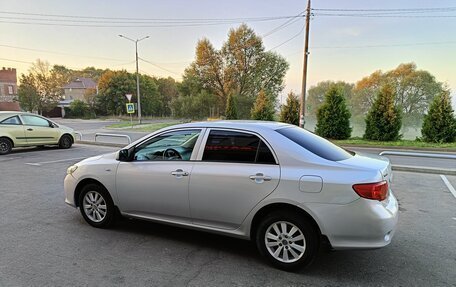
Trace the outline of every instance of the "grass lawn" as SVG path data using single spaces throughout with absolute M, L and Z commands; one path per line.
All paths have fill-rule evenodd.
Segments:
M 125 121 L 107 126 L 107 128 L 119 129 L 123 129 L 128 130 L 140 132 L 150 132 L 158 130 L 163 128 L 181 123 L 182 122 L 170 122 L 156 123 L 144 124 L 138 125 L 137 123 L 133 123 L 133 127 L 131 127 L 131 125 L 130 121 Z
M 333 142 L 339 145 L 343 145 L 370 146 L 374 146 L 397 147 L 402 147 L 407 148 L 405 147 L 416 148 L 434 148 L 453 149 L 456 153 L 456 142 L 450 143 L 430 143 L 411 140 L 404 140 L 388 142 L 378 141 L 371 141 L 360 139 L 350 139 L 346 140 L 334 140 Z

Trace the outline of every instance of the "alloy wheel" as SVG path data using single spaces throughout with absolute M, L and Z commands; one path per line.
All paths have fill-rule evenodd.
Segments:
M 105 200 L 101 194 L 96 191 L 88 191 L 84 197 L 83 202 L 83 209 L 86 216 L 92 221 L 97 223 L 102 221 L 105 219 L 107 212 L 107 205 Z
M 284 263 L 292 263 L 298 261 L 304 254 L 306 250 L 306 241 L 303 232 L 295 225 L 286 221 L 279 221 L 271 224 L 266 231 L 264 240 L 265 242 L 266 248 L 272 257 L 277 260 Z

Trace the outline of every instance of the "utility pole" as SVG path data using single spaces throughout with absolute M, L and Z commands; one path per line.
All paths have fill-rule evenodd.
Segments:
M 138 54 L 138 42 L 143 40 L 149 38 L 149 36 L 146 36 L 140 39 L 134 40 L 123 35 L 119 35 L 119 37 L 121 37 L 131 41 L 135 43 L 135 47 L 136 57 L 135 56 L 136 62 L 136 79 L 137 97 L 138 121 L 140 125 L 142 123 L 141 110 L 140 94 L 139 81 L 139 73 Z
M 304 128 L 305 122 L 305 111 L 306 105 L 305 107 L 306 95 L 306 89 L 307 71 L 308 57 L 309 51 L 308 53 L 309 32 L 310 24 L 311 4 L 311 0 L 308 0 L 306 12 L 306 23 L 305 38 L 304 47 L 305 45 L 304 52 L 303 70 L 302 81 L 302 89 L 300 107 L 300 117 L 299 126 L 303 128 Z

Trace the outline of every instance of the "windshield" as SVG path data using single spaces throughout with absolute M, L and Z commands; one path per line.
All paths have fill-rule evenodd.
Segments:
M 353 156 L 352 154 L 327 140 L 312 133 L 304 129 L 297 127 L 288 127 L 286 128 L 278 129 L 277 132 L 309 151 L 322 158 L 333 161 L 338 161 L 345 160 Z

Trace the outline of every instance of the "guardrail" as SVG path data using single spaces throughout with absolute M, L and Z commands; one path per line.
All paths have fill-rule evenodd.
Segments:
M 82 133 L 77 131 L 74 131 L 74 134 L 79 135 L 80 139 L 79 137 L 79 140 L 82 140 Z
M 449 159 L 456 159 L 456 155 L 448 154 L 430 153 L 412 152 L 392 151 L 383 151 L 378 154 L 381 156 L 385 155 L 400 156 L 420 157 L 430 158 Z
M 117 134 L 101 133 L 96 133 L 95 136 L 95 142 L 97 141 L 97 137 L 109 137 L 126 138 L 128 141 L 128 143 L 129 145 L 132 141 L 130 136 L 121 134 Z

